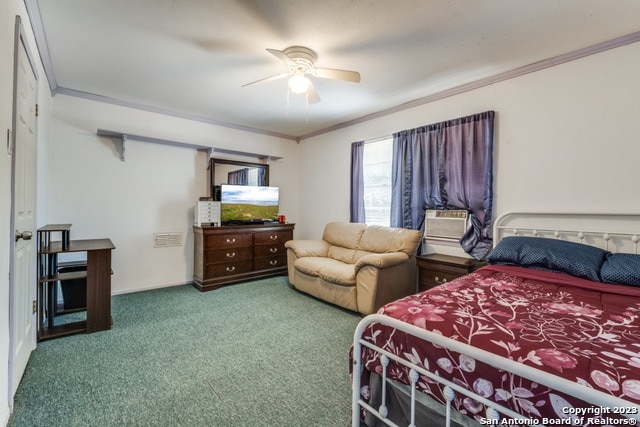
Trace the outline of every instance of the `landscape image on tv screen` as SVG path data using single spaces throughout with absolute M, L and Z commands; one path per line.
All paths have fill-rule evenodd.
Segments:
M 273 220 L 277 220 L 279 208 L 279 187 L 256 186 L 236 185 L 221 185 L 221 221 L 223 222 Z

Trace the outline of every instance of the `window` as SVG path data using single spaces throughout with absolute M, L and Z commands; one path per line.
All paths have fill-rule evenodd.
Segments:
M 391 136 L 384 139 L 365 143 L 363 157 L 364 200 L 365 212 L 365 221 L 367 225 L 375 225 L 390 226 L 392 159 L 393 140 Z
M 258 169 L 256 168 L 250 168 L 248 171 L 248 185 L 257 186 L 259 185 L 258 180 Z

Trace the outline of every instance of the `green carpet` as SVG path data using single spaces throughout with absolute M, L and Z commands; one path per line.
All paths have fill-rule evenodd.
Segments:
M 111 330 L 92 334 L 82 334 L 39 343 L 31 358 L 15 398 L 14 412 L 8 426 L 349 426 L 351 393 L 348 369 L 348 353 L 354 330 L 361 316 L 334 307 L 291 289 L 285 276 L 224 287 L 214 291 L 202 293 L 189 286 L 179 286 L 112 297 L 112 313 L 114 324 Z

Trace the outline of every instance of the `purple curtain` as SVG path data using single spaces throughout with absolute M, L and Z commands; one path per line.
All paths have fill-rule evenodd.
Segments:
M 353 142 L 351 146 L 351 183 L 350 206 L 350 221 L 356 223 L 365 223 L 364 192 L 364 178 L 363 167 L 364 141 Z
M 257 177 L 258 182 L 257 185 L 260 186 L 267 186 L 269 185 L 268 181 L 267 168 L 265 167 L 259 167 L 261 168 L 257 168 L 258 178 Z
M 228 172 L 227 180 L 228 184 L 243 185 L 248 185 L 248 175 L 249 171 L 247 167 L 242 169 L 239 169 L 234 171 Z
M 415 229 L 420 229 L 424 219 L 425 211 L 428 200 L 437 207 L 441 208 L 438 169 L 438 142 L 436 133 L 428 131 L 427 126 L 399 132 L 393 135 L 392 179 L 391 226 Z
M 493 140 L 495 111 L 487 111 L 482 113 L 401 132 L 394 134 L 392 189 L 392 207 L 391 226 L 419 229 L 423 228 L 425 209 L 465 209 L 469 211 L 471 226 L 460 242 L 463 249 L 476 259 L 482 259 L 492 247 L 492 234 L 491 230 L 493 197 Z

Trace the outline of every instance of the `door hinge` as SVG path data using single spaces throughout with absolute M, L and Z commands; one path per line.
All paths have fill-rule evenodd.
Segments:
M 37 312 L 37 301 L 35 300 L 33 300 L 32 305 L 32 314 L 36 314 Z
M 12 155 L 13 153 L 13 148 L 11 138 L 11 129 L 7 129 L 7 154 Z
M 35 109 L 35 116 L 38 117 L 39 117 L 39 104 L 36 104 Z

